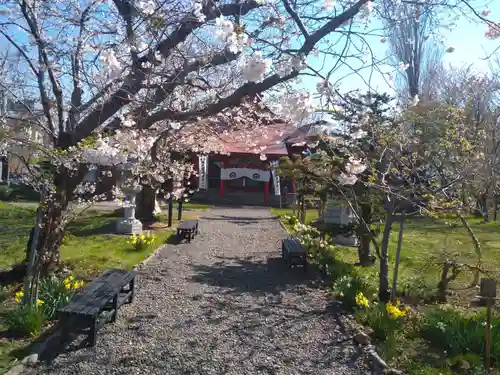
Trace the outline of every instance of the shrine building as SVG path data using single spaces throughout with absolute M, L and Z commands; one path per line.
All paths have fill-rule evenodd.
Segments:
M 245 130 L 246 135 L 241 135 L 238 131 L 230 132 L 220 137 L 223 153 L 211 153 L 207 154 L 193 153 L 191 160 L 196 167 L 198 176 L 194 180 L 194 187 L 200 190 L 196 195 L 197 200 L 216 203 L 224 203 L 248 205 L 279 205 L 280 201 L 285 202 L 295 191 L 296 186 L 295 181 L 279 177 L 274 172 L 274 167 L 277 166 L 281 157 L 302 154 L 307 148 L 307 138 L 311 129 L 311 125 L 297 127 L 289 123 L 281 122 L 276 122 L 266 126 L 265 134 L 258 128 L 252 133 Z

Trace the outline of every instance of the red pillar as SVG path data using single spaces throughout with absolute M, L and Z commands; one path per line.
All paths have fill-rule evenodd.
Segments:
M 220 165 L 221 171 L 220 188 L 220 196 L 223 197 L 224 195 L 224 180 L 222 178 L 222 169 L 224 169 L 224 161 L 221 161 Z
M 265 197 L 265 201 L 268 201 L 269 197 L 270 190 L 270 186 L 269 181 L 265 182 L 264 183 L 264 189 Z
M 295 194 L 296 190 L 296 180 L 292 180 L 292 194 Z

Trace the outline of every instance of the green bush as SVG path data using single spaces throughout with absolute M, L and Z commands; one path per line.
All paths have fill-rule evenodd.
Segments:
M 467 314 L 460 311 L 449 308 L 442 308 L 427 312 L 420 320 L 418 329 L 422 337 L 428 341 L 432 346 L 446 352 L 448 356 L 452 357 L 470 354 L 484 355 L 485 323 L 485 314 L 481 313 Z M 500 365 L 500 321 L 495 317 L 492 326 L 492 361 L 496 363 L 496 367 Z
M 6 300 L 9 296 L 11 293 L 11 288 L 8 286 L 4 286 L 0 285 L 0 302 L 2 302 Z
M 376 303 L 360 310 L 356 314 L 356 318 L 358 322 L 373 329 L 374 338 L 381 344 L 381 348 L 383 351 L 384 358 L 390 360 L 397 354 L 398 342 L 401 336 L 407 311 L 403 306 L 402 308 L 399 303 L 392 304 Z
M 141 251 L 153 245 L 156 240 L 156 237 L 150 232 L 146 232 L 138 235 L 134 234 L 133 233 L 127 242 L 133 246 L 134 250 L 139 251 Z
M 333 283 L 332 288 L 337 297 L 341 300 L 346 309 L 350 310 L 354 310 L 357 305 L 356 301 L 356 297 L 360 292 L 367 295 L 373 294 L 369 286 L 360 276 L 354 275 L 344 275 L 339 278 Z
M 37 337 L 41 332 L 47 320 L 47 318 L 43 305 L 37 306 L 24 305 L 20 304 L 14 309 L 8 311 L 3 315 L 3 320 L 8 329 L 23 336 L 30 336 Z
M 12 192 L 13 192 L 11 188 L 6 185 L 0 185 L 0 200 L 5 201 L 9 201 L 11 200 Z
M 83 286 L 83 281 L 77 281 L 74 277 L 70 276 L 66 278 L 62 278 L 55 276 L 50 277 L 44 278 L 40 281 L 39 294 L 39 299 L 44 301 L 43 308 L 48 319 L 53 320 L 52 319 L 56 318 L 56 313 L 58 309 L 64 307 L 71 299 L 78 289 Z

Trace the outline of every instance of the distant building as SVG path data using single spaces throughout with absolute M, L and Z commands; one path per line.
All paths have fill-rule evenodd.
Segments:
M 0 164 L 1 170 L 0 175 L 3 181 L 7 178 L 7 175 L 14 176 L 22 175 L 28 171 L 25 162 L 32 163 L 37 147 L 30 147 L 30 144 L 38 143 L 45 146 L 49 146 L 51 141 L 49 135 L 38 126 L 38 120 L 44 121 L 42 112 L 35 108 L 35 100 L 15 101 L 0 94 L 0 101 L 1 115 L 4 120 L 10 137 L 19 140 L 18 145 L 12 148 L 12 151 L 2 159 Z

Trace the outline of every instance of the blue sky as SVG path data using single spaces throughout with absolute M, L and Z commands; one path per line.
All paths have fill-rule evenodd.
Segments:
M 483 58 L 500 45 L 500 40 L 488 40 L 483 36 L 487 28 L 482 21 L 472 22 L 462 17 L 458 21 L 456 30 L 452 32 L 443 31 L 443 50 L 452 45 L 456 50 L 452 53 L 444 53 L 444 62 L 445 66 L 451 65 L 456 67 L 471 65 L 479 72 L 489 72 L 488 61 Z M 365 69 L 359 76 L 353 75 L 343 79 L 339 86 L 341 92 L 357 89 L 367 91 L 369 87 L 365 81 L 369 81 L 370 69 Z M 385 82 L 388 78 L 373 70 L 370 82 L 371 89 L 381 92 L 393 93 L 393 82 Z M 381 43 L 379 37 L 366 37 L 375 56 L 380 59 L 384 58 L 387 54 L 388 45 Z M 487 7 L 491 12 L 489 19 L 500 21 L 500 1 L 493 2 L 482 2 L 481 5 L 477 4 L 475 8 L 479 13 Z M 314 90 L 317 80 L 305 79 L 298 85 L 306 90 Z M 344 66 L 331 78 L 338 79 L 353 71 Z M 311 58 L 307 61 L 315 68 L 319 68 L 320 64 L 317 59 Z M 369 29 L 382 29 L 380 21 L 374 21 Z M 380 71 L 389 72 L 395 68 L 379 64 Z M 332 59 L 331 65 L 336 62 Z

